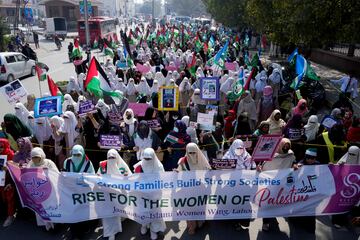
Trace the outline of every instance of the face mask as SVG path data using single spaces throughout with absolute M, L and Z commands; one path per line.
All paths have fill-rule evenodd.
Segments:
M 179 129 L 177 127 L 173 127 L 175 128 L 173 129 L 175 132 L 179 132 Z
M 244 152 L 244 149 L 240 149 L 242 148 L 238 149 L 235 149 L 235 153 L 237 156 L 241 156 Z
M 177 120 L 178 118 L 178 116 L 172 116 L 173 120 Z
M 71 157 L 72 161 L 77 162 L 81 162 L 82 158 L 82 157 L 73 156 Z
M 282 150 L 284 153 L 288 153 L 289 151 L 290 150 L 286 148 L 282 148 Z

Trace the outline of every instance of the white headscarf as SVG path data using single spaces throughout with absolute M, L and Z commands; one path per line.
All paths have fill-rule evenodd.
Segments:
M 104 117 L 105 118 L 107 118 L 108 114 L 109 110 L 110 112 L 110 107 L 101 99 L 100 98 L 95 106 L 95 108 L 99 109 Z
M 49 140 L 52 135 L 52 130 L 48 119 L 44 117 L 39 118 L 35 119 L 34 134 L 39 144 L 42 146 L 44 141 L 45 141 Z
M 307 138 L 307 142 L 315 140 L 317 136 L 319 128 L 320 125 L 318 121 L 318 117 L 315 115 L 311 115 L 308 120 L 307 124 L 304 126 L 305 132 L 305 134 Z
M 59 132 L 66 133 L 67 133 L 69 147 L 72 147 L 77 136 L 79 135 L 76 129 L 78 122 L 74 113 L 70 111 L 66 111 L 63 115 L 64 121 L 59 130 Z
M 191 86 L 188 78 L 186 77 L 184 77 L 184 78 L 181 82 L 179 86 L 179 91 L 182 92 L 189 91 L 191 90 Z
M 188 116 L 183 116 L 181 120 L 182 121 L 184 122 L 187 127 L 186 132 L 191 138 L 191 142 L 198 143 L 197 135 L 196 130 L 194 127 L 190 126 L 190 117 Z
M 156 72 L 155 75 L 154 80 L 157 80 L 159 85 L 160 86 L 166 85 L 165 84 L 165 79 L 163 74 L 161 73 L 163 72 Z
M 282 79 L 282 77 L 280 73 L 280 70 L 276 68 L 274 68 L 272 73 L 269 77 L 269 80 L 274 84 L 279 84 Z
M 351 146 L 348 150 L 348 151 L 338 162 L 338 164 L 346 164 L 359 165 L 360 163 L 360 148 L 356 146 Z
M 19 102 L 15 104 L 15 115 L 21 120 L 24 125 L 27 125 L 28 121 L 28 117 L 30 114 L 30 113 L 24 105 L 23 103 Z
M 127 86 L 126 93 L 128 96 L 133 95 L 135 95 L 136 91 L 136 86 L 133 78 L 131 78 L 130 77 L 129 82 Z
M 191 98 L 192 102 L 192 103 L 197 104 L 205 104 L 205 102 L 202 98 L 201 100 L 200 93 L 200 89 L 195 89 L 195 90 Z
M 151 91 L 146 79 L 144 78 L 146 77 L 142 77 L 139 84 L 136 86 L 137 92 L 142 93 L 140 94 L 144 94 L 148 96 L 151 94 Z
M 64 119 L 58 116 L 53 116 L 50 120 L 51 125 L 55 126 L 54 127 L 57 132 L 64 123 Z M 60 143 L 63 138 L 63 136 L 58 136 L 52 132 L 52 136 L 55 141 L 55 154 L 58 155 L 62 149 L 62 146 L 61 148 Z
M 280 114 L 281 114 L 280 110 L 276 109 L 275 109 L 267 120 L 267 121 L 269 124 L 269 134 L 282 134 L 283 127 L 285 127 L 286 123 L 285 121 L 280 118 L 277 122 L 275 119 L 275 115 Z
M 78 82 L 80 89 L 80 90 L 84 91 L 84 83 L 86 76 L 84 73 L 80 73 L 78 76 Z
M 151 88 L 151 94 L 156 93 L 159 91 L 159 85 L 157 80 L 155 80 L 154 79 L 153 84 Z
M 165 86 L 170 86 L 170 81 L 173 77 L 172 76 L 172 71 L 168 71 L 165 81 Z
M 123 115 L 124 122 L 129 125 L 134 124 L 135 120 L 134 114 L 133 110 L 129 108 L 128 110 L 127 108 Z M 131 114 L 131 118 L 129 119 L 127 119 L 127 113 L 130 113 Z
M 122 175 L 126 174 L 129 175 L 127 176 L 132 175 L 132 173 L 130 169 L 126 163 L 121 157 L 118 152 L 114 149 L 110 149 L 107 154 L 107 174 L 116 175 Z M 116 158 L 114 159 L 108 159 L 110 158 Z
M 220 91 L 226 94 L 228 92 L 232 90 L 232 87 L 235 81 L 234 82 L 234 78 L 230 77 L 229 78 L 228 77 L 222 85 L 221 83 L 220 90 Z
M 35 125 L 34 111 L 30 111 L 29 113 L 27 125 L 32 131 L 34 131 Z
M 65 94 L 64 97 L 63 108 L 62 108 L 64 112 L 65 110 L 66 112 L 67 106 L 71 105 L 75 108 L 73 109 L 77 109 L 77 104 L 69 94 Z
M 73 90 L 77 91 L 78 92 L 79 92 L 80 88 L 79 84 L 76 78 L 72 76 L 71 76 L 69 80 L 69 82 L 67 86 L 67 93 L 69 93 Z
M 150 173 L 165 172 L 164 168 L 162 164 L 156 155 L 154 150 L 151 148 L 146 148 L 143 153 L 142 158 L 142 160 L 138 163 L 134 165 L 134 169 L 135 168 L 140 165 L 141 165 L 142 169 L 144 173 Z M 143 160 L 145 159 L 152 159 L 150 160 Z
M 236 139 L 232 144 L 229 149 L 223 157 L 223 159 L 237 159 L 237 162 L 236 169 L 245 169 L 249 170 L 252 168 L 256 168 L 256 166 L 255 162 L 251 160 L 251 158 L 250 154 L 246 151 L 245 146 L 242 140 L 238 139 Z M 236 154 L 236 149 L 241 149 L 241 153 L 240 155 Z
M 126 85 L 124 83 L 123 79 L 121 78 L 117 78 L 118 82 L 117 86 L 117 90 L 119 90 L 124 93 L 124 91 L 125 93 L 127 88 Z
M 186 147 L 186 154 L 188 165 L 189 163 L 190 170 L 207 170 L 211 169 L 210 165 L 208 162 L 208 160 L 199 148 L 197 144 L 193 143 L 189 143 Z M 194 152 L 197 154 L 188 154 L 191 153 Z

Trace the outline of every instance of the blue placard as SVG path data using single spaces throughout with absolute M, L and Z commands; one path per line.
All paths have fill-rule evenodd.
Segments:
M 206 100 L 219 100 L 220 98 L 220 87 L 219 78 L 217 77 L 204 77 L 200 78 L 200 95 L 201 99 Z
M 127 68 L 127 63 L 126 62 L 122 62 L 118 61 L 116 64 L 116 67 L 120 69 L 124 69 Z
M 39 98 L 35 99 L 34 113 L 34 117 L 36 118 L 43 117 L 51 117 L 57 115 L 61 115 L 62 113 L 62 106 L 61 102 L 62 98 L 61 96 L 52 96 L 54 97 L 49 97 Z

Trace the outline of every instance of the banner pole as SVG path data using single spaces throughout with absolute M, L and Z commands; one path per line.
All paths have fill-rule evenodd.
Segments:
M 40 80 L 38 80 L 39 88 L 40 93 L 40 97 L 42 97 L 42 92 Z

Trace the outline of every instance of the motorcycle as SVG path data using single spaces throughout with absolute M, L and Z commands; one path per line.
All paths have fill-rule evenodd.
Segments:
M 60 41 L 59 41 L 57 42 L 56 43 L 57 49 L 60 50 L 61 50 L 62 45 Z

